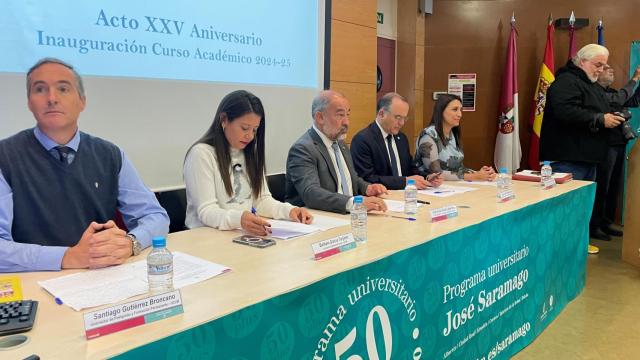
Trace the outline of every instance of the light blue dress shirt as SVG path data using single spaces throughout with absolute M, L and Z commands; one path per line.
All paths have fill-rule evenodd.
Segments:
M 134 235 L 144 248 L 150 246 L 152 237 L 157 236 L 164 236 L 168 233 L 169 223 L 169 218 L 165 210 L 161 207 L 153 193 L 144 185 L 133 166 L 121 149 L 122 163 L 119 175 L 118 208 L 122 215 L 130 234 Z M 14 242 L 11 233 L 13 218 L 13 192 L 0 170 L 0 272 L 44 271 L 49 270 L 60 270 L 62 259 L 68 247 L 18 243 Z M 35 126 L 34 135 L 41 144 L 53 157 L 58 158 L 58 154 L 54 147 L 59 146 Z M 65 145 L 72 149 L 69 162 L 72 162 L 80 142 L 80 134 L 78 130 L 74 137 Z

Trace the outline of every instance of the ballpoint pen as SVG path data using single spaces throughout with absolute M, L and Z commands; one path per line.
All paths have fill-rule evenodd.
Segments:
M 395 215 L 389 214 L 383 214 L 383 216 L 388 217 L 401 219 L 405 219 L 410 221 L 414 221 L 417 219 L 412 217 L 407 217 Z
M 271 230 L 270 225 L 263 225 L 264 228 L 267 233 L 271 233 Z M 256 207 L 252 207 L 251 209 L 251 213 L 257 217 L 258 217 L 257 212 L 255 208 Z
M 434 191 L 434 194 L 439 194 L 448 193 L 455 192 L 452 190 L 437 190 L 439 191 Z

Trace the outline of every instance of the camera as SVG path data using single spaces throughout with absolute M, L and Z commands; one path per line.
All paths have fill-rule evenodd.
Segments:
M 618 112 L 614 112 L 616 113 L 614 114 L 624 118 L 626 120 L 619 126 L 621 126 L 621 130 L 626 140 L 629 141 L 635 139 L 637 136 L 635 132 L 631 127 L 629 123 L 630 118 L 632 117 L 632 114 L 626 109 L 623 110 Z

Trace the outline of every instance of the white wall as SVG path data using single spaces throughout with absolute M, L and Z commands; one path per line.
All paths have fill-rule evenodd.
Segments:
M 377 12 L 380 12 L 384 14 L 384 24 L 377 24 L 377 36 L 389 39 L 396 40 L 397 38 L 397 0 L 377 0 Z

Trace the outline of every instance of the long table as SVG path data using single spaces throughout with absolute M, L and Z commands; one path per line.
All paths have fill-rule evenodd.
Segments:
M 170 234 L 167 248 L 197 256 L 233 268 L 231 272 L 181 290 L 185 314 L 91 340 L 85 340 L 82 313 L 60 305 L 35 282 L 74 271 L 30 273 L 21 274 L 24 296 L 40 301 L 36 322 L 27 345 L 1 354 L 17 359 L 36 354 L 46 359 L 101 358 L 133 359 L 148 358 L 274 359 L 347 359 L 354 355 L 371 359 L 478 359 L 507 358 L 531 343 L 584 287 L 588 238 L 588 224 L 595 191 L 594 183 L 574 181 L 544 191 L 535 183 L 514 181 L 515 199 L 505 203 L 496 202 L 496 187 L 465 184 L 478 190 L 446 198 L 418 196 L 432 204 L 420 208 L 416 221 L 373 215 L 368 218 L 368 242 L 350 251 L 318 261 L 312 260 L 311 243 L 351 231 L 347 226 L 278 243 L 270 248 L 258 249 L 231 243 L 238 231 L 225 232 L 204 228 Z M 446 205 L 466 205 L 470 208 L 459 208 L 459 216 L 435 223 L 429 222 L 429 210 Z M 388 197 L 398 199 L 402 194 L 392 193 Z

